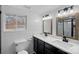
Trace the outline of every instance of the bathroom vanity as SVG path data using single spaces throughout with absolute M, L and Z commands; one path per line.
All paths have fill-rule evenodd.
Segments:
M 76 11 L 75 9 L 75 11 L 71 13 L 71 12 L 65 15 L 61 12 L 63 9 L 64 12 L 68 10 L 69 9 L 73 9 L 74 6 L 68 6 L 70 7 L 66 7 L 62 9 L 58 10 L 58 15 L 56 17 L 56 35 L 54 36 L 52 36 L 52 28 L 53 30 L 52 23 L 52 18 L 50 18 L 50 14 L 48 14 L 44 16 L 43 17 L 43 34 L 45 35 L 39 34 L 33 36 L 34 46 L 34 51 L 38 54 L 69 54 L 67 53 L 75 54 L 79 54 L 79 11 Z M 57 37 L 61 37 L 62 38 L 57 38 Z M 55 34 L 54 32 L 53 34 Z M 60 16 L 61 15 L 63 16 Z M 49 34 L 51 35 L 48 35 Z
M 64 54 L 67 53 L 59 49 L 52 45 L 50 45 L 50 44 L 43 41 L 35 37 L 34 38 L 34 51 L 38 54 L 62 54 L 60 53 Z
M 70 42 L 66 43 L 68 42 L 64 42 L 60 39 L 56 38 L 52 36 L 45 37 L 44 35 L 40 35 L 38 34 L 39 35 L 35 35 L 33 36 L 34 46 L 34 50 L 36 53 L 37 54 L 70 54 L 77 53 L 75 54 L 79 53 L 79 45 L 78 47 L 79 43 L 74 43 Z

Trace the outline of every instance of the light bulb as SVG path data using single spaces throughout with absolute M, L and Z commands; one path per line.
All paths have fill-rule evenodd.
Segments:
M 62 17 L 65 17 L 67 12 L 65 10 L 62 15 L 64 16 Z
M 74 11 L 72 10 L 70 10 L 69 14 L 70 16 L 74 15 Z
M 48 17 L 43 18 L 43 20 L 48 20 L 53 18 L 50 16 Z
M 62 14 L 58 13 L 58 17 L 62 16 L 60 15 Z

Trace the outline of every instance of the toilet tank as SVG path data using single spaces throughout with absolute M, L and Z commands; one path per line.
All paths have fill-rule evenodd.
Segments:
M 15 41 L 16 52 L 19 52 L 23 50 L 26 50 L 27 44 L 27 40 L 24 39 L 22 40 Z

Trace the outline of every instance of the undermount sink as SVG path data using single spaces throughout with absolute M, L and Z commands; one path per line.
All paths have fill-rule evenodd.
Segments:
M 53 41 L 52 43 L 59 47 L 68 49 L 69 48 L 70 48 L 74 45 L 66 42 L 65 42 L 57 40 Z

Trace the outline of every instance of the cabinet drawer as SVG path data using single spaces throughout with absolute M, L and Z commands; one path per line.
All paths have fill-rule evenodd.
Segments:
M 53 53 L 56 54 L 58 50 L 57 48 L 47 43 L 45 43 L 45 49 L 48 50 L 53 54 Z
M 49 49 L 57 49 L 55 47 L 47 43 L 45 43 L 45 47 Z

